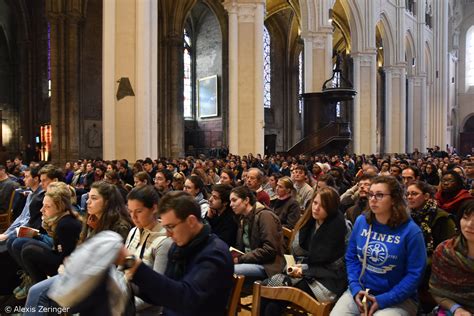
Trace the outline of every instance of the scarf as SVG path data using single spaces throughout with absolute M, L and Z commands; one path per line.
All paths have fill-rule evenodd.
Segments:
M 53 238 L 55 237 L 55 233 L 56 227 L 60 219 L 65 216 L 69 214 L 68 212 L 63 212 L 62 214 L 58 214 L 58 215 L 47 218 L 44 218 L 43 216 L 42 223 L 42 228 L 44 228 L 48 235 Z
M 421 228 L 423 235 L 427 252 L 427 256 L 430 257 L 434 250 L 434 242 L 433 238 L 432 231 L 433 222 L 437 214 L 437 205 L 435 200 L 429 199 L 424 205 L 422 209 L 416 211 L 412 209 L 411 216 L 412 218 L 419 227 Z
M 96 215 L 90 214 L 89 214 L 87 218 L 87 226 L 91 228 L 91 229 L 95 231 L 99 223 L 99 219 Z
M 465 308 L 470 310 L 471 313 L 474 312 L 474 260 L 467 257 L 467 243 L 463 236 L 458 236 L 444 242 L 437 247 L 433 254 L 432 271 L 430 281 L 430 290 L 432 294 L 441 297 L 450 299 L 461 305 Z
M 459 205 L 464 201 L 473 198 L 467 190 L 463 189 L 462 188 L 455 196 L 450 198 L 445 197 L 444 198 L 440 191 L 438 191 L 435 196 L 436 199 L 440 208 L 448 212 L 448 213 L 455 214 L 458 210 Z
M 187 245 L 180 247 L 175 244 L 173 244 L 169 252 L 168 257 L 168 263 L 166 268 L 165 275 L 175 280 L 180 280 L 185 274 L 187 269 L 187 265 L 191 257 L 198 253 L 206 244 L 211 233 L 211 229 L 208 224 L 204 224 L 202 229 Z

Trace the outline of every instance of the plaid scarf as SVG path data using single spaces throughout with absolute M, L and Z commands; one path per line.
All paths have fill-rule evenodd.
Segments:
M 463 308 L 468 309 L 471 313 L 474 312 L 474 260 L 467 257 L 467 243 L 463 236 L 457 236 L 442 243 L 438 246 L 433 254 L 432 271 L 430 281 L 430 292 L 434 295 L 441 297 L 450 299 L 463 306 Z

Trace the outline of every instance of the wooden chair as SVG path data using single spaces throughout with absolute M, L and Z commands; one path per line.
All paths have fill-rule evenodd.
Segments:
M 6 213 L 0 214 L 0 232 L 4 232 L 10 226 L 12 221 L 13 205 L 15 195 L 16 191 L 14 189 L 11 195 Z
M 285 253 L 291 254 L 290 248 L 291 250 L 291 240 L 293 232 L 294 231 L 290 229 L 285 227 L 282 227 L 284 237 L 284 241 L 286 242 L 285 248 L 286 246 Z
M 228 304 L 227 315 L 230 316 L 235 316 L 237 312 L 238 307 L 239 307 L 241 291 L 244 283 L 245 278 L 246 277 L 242 275 L 238 275 L 234 274 L 233 279 L 233 287 L 231 293 L 230 299 Z
M 251 316 L 260 316 L 260 303 L 262 297 L 269 299 L 286 301 L 297 307 L 307 313 L 317 316 L 328 316 L 334 304 L 332 303 L 323 303 L 319 302 L 303 291 L 297 288 L 284 286 L 278 287 L 274 287 L 262 286 L 259 281 L 256 281 L 253 286 L 253 298 Z

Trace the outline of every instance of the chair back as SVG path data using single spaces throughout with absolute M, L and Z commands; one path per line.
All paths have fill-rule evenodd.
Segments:
M 319 302 L 312 297 L 310 295 L 299 289 L 294 287 L 280 286 L 276 287 L 262 286 L 260 281 L 256 281 L 253 286 L 252 316 L 260 316 L 261 297 L 274 300 L 281 300 L 286 301 L 310 314 L 317 316 L 328 316 L 334 304 L 332 303 L 327 303 Z
M 244 284 L 245 276 L 241 275 L 238 275 L 234 274 L 233 277 L 233 287 L 231 293 L 230 299 L 228 304 L 227 315 L 230 316 L 235 316 L 239 305 L 240 300 L 240 296 L 243 285 Z
M 285 227 L 282 227 L 284 238 L 286 245 L 285 244 L 286 249 L 285 253 L 291 254 L 291 239 L 293 234 L 293 230 L 290 229 Z
M 8 228 L 11 224 L 12 220 L 12 216 L 13 210 L 14 199 L 16 192 L 17 191 L 13 190 L 10 197 L 7 211 L 4 214 L 0 214 L 0 232 L 3 232 L 8 229 Z

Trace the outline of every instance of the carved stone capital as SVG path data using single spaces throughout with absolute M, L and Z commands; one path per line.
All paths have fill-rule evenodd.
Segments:
M 384 67 L 384 71 L 391 74 L 392 78 L 399 78 L 404 74 L 406 70 L 405 67 L 397 66 L 386 66 L 388 67 Z
M 327 47 L 326 46 L 328 36 L 331 36 L 331 33 L 325 32 L 302 32 L 301 37 L 306 41 L 308 41 L 312 43 L 313 48 L 319 49 L 323 49 Z
M 354 53 L 352 55 L 354 59 L 358 59 L 361 67 L 368 67 L 372 65 L 372 64 L 376 62 L 375 55 L 376 57 L 375 53 Z

